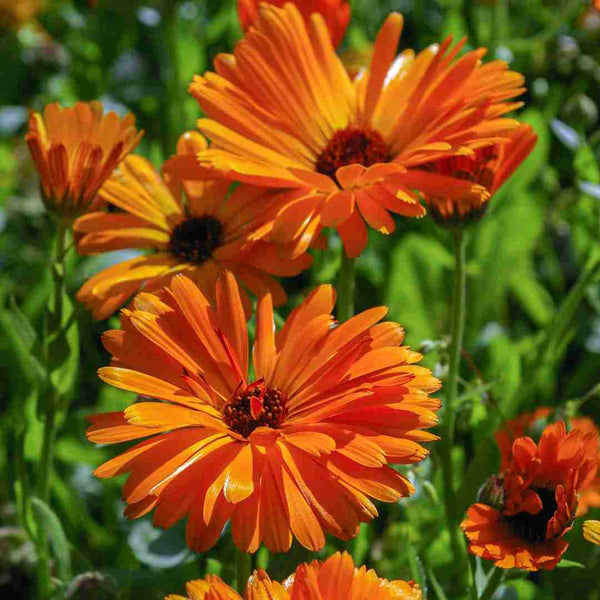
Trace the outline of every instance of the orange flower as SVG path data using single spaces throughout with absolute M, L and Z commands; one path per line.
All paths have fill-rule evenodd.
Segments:
M 271 294 L 258 300 L 253 361 L 254 380 L 249 377 L 247 330 L 239 290 L 232 273 L 225 273 L 218 279 L 214 306 L 186 276 L 173 277 L 169 288 L 136 296 L 133 310 L 122 310 L 122 330 L 105 333 L 104 344 L 113 356 L 111 366 L 98 372 L 105 382 L 160 401 L 135 403 L 124 411 L 91 416 L 90 441 L 107 444 L 153 436 L 101 466 L 94 473 L 103 478 L 130 472 L 123 494 L 128 505 L 126 515 L 134 519 L 155 508 L 154 524 L 165 529 L 187 515 L 187 544 L 196 551 L 206 551 L 214 545 L 229 519 L 235 545 L 242 551 L 255 552 L 263 540 L 271 551 L 287 551 L 294 537 L 305 547 L 315 551 L 325 544 L 325 532 L 346 540 L 356 536 L 360 521 L 369 521 L 378 514 L 371 498 L 390 503 L 415 491 L 409 480 L 388 465 L 419 463 L 428 453 L 419 443 L 437 438 L 423 429 L 435 425 L 439 401 L 427 396 L 441 387 L 428 369 L 415 365 L 422 357 L 401 345 L 404 330 L 394 322 L 377 324 L 388 311 L 383 307 L 373 308 L 338 326 L 331 314 L 336 298 L 332 286 L 319 286 L 288 318 L 282 329 L 275 334 Z
M 229 197 L 230 181 L 221 179 L 202 182 L 183 182 L 186 199 L 185 205 L 181 202 L 180 182 L 167 178 L 163 180 L 147 160 L 138 156 L 129 156 L 121 168 L 101 189 L 100 197 L 125 212 L 96 212 L 85 215 L 75 222 L 75 231 L 82 235 L 78 244 L 78 252 L 88 254 L 130 248 L 143 248 L 156 250 L 152 254 L 132 258 L 98 273 L 82 286 L 76 297 L 99 319 L 106 318 L 142 287 L 147 291 L 163 287 L 174 274 L 184 272 L 195 280 L 208 298 L 213 299 L 216 279 L 224 269 L 230 269 L 243 284 L 257 296 L 271 291 L 275 305 L 283 304 L 287 298 L 283 288 L 271 275 L 293 276 L 310 265 L 311 257 L 307 254 L 291 259 L 279 256 L 273 243 L 252 240 L 261 220 L 275 200 L 274 195 L 264 194 L 260 188 L 241 185 Z M 178 144 L 178 157 L 190 156 L 206 147 L 206 141 L 198 132 L 183 135 Z M 241 292 L 246 312 L 250 314 L 250 301 L 246 293 Z
M 485 196 L 488 192 L 481 185 L 433 173 L 417 172 L 409 168 L 453 154 L 470 156 L 478 148 L 507 140 L 506 135 L 519 124 L 501 116 L 521 104 L 507 101 L 523 92 L 523 76 L 509 70 L 503 61 L 480 64 L 486 50 L 478 49 L 456 59 L 466 40 L 452 47 L 450 38 L 415 56 L 411 49 L 395 57 L 404 18 L 395 12 L 387 19 L 377 38 L 369 71 L 353 83 L 332 46 L 322 16 L 313 14 L 308 31 L 298 10 L 288 3 L 284 9 L 262 4 L 256 24 L 236 47 L 234 55 L 219 55 L 215 62 L 216 72 L 195 77 L 189 89 L 209 118 L 199 119 L 198 126 L 212 141 L 212 147 L 198 155 L 201 166 L 217 170 L 236 180 L 290 190 L 288 198 L 284 193 L 272 234 L 276 240 L 295 243 L 296 252 L 302 252 L 322 226 L 337 228 L 349 256 L 357 256 L 366 245 L 367 231 L 363 220 L 381 233 L 390 233 L 396 228 L 391 213 L 416 217 L 426 213 L 413 189 L 436 195 L 443 194 L 460 198 Z
M 306 22 L 310 22 L 311 14 L 316 13 L 321 14 L 327 26 L 334 48 L 340 44 L 344 36 L 350 20 L 351 12 L 350 3 L 346 0 L 292 0 Z M 259 0 L 238 0 L 237 5 L 239 20 L 244 31 L 246 31 L 257 21 L 259 12 Z M 290 0 L 261 0 L 281 8 Z
M 594 435 L 575 429 L 568 434 L 562 420 L 546 427 L 537 445 L 529 436 L 516 439 L 512 447 L 512 458 L 508 468 L 487 487 L 488 492 L 492 487 L 494 493 L 482 498 L 483 503 L 473 504 L 468 511 L 468 517 L 461 525 L 470 543 L 469 550 L 477 556 L 494 561 L 496 566 L 503 568 L 519 568 L 531 571 L 554 569 L 569 545 L 564 536 L 571 528 L 577 508 L 577 492 L 586 487 L 596 474 L 597 464 L 597 440 Z
M 342 553 L 338 552 L 330 557 L 324 562 L 314 561 L 308 564 L 301 564 L 297 569 L 294 576 L 289 600 L 337 600 L 341 598 L 350 598 L 376 600 L 421 600 L 422 595 L 419 587 L 415 583 L 399 580 L 389 581 L 378 577 L 375 571 L 365 567 L 355 568 L 352 558 L 347 552 Z
M 245 596 L 245 600 L 336 600 L 350 598 L 376 600 L 421 600 L 421 590 L 415 583 L 398 580 L 390 581 L 378 577 L 374 570 L 368 570 L 363 566 L 356 569 L 350 554 L 337 552 L 323 562 L 315 561 L 299 565 L 295 573 L 282 583 L 272 581 L 264 571 L 258 570 L 252 575 L 247 584 Z M 187 588 L 189 600 L 241 600 L 240 596 L 217 577 L 207 577 L 206 581 L 201 580 L 189 582 Z M 187 600 L 179 596 L 169 596 L 164 600 Z M 209 590 L 213 594 L 209 598 Z
M 585 538 L 593 544 L 600 545 L 600 521 L 594 520 L 586 520 L 583 525 L 583 534 Z
M 508 136 L 510 142 L 477 149 L 472 156 L 454 156 L 423 165 L 419 169 L 480 184 L 488 191 L 488 195 L 457 197 L 451 197 L 425 194 L 424 197 L 434 220 L 444 226 L 461 227 L 481 218 L 487 209 L 490 199 L 532 151 L 537 141 L 537 137 L 530 125 L 522 125 L 517 129 L 512 131 Z
M 240 596 L 217 576 L 212 575 L 208 575 L 205 580 L 195 580 L 191 581 L 186 584 L 186 596 L 174 595 L 167 596 L 164 600 L 241 600 Z
M 600 0 L 592 0 L 592 4 L 595 9 L 599 11 L 600 11 Z
M 57 103 L 46 105 L 43 115 L 32 112 L 29 119 L 29 131 L 25 138 L 41 180 L 42 198 L 47 208 L 64 219 L 70 220 L 88 211 L 98 208 L 100 204 L 97 198 L 98 190 L 110 176 L 120 161 L 137 146 L 144 132 L 135 130 L 135 117 L 130 113 L 122 119 L 112 112 L 104 115 L 101 102 L 95 101 L 89 103 L 77 102 L 73 108 L 63 108 Z
M 544 427 L 557 418 L 550 407 L 538 407 L 535 411 L 522 414 L 506 423 L 505 427 L 496 432 L 495 436 L 501 455 L 500 471 L 507 469 L 512 459 L 512 448 L 513 442 L 517 437 L 528 436 L 538 440 Z M 577 516 L 581 516 L 587 513 L 590 507 L 600 507 L 600 472 L 597 472 L 592 481 L 585 487 L 580 487 L 580 491 Z M 568 421 L 569 429 L 577 429 L 584 433 L 592 435 L 596 440 L 598 450 L 597 461 L 600 466 L 600 433 L 593 420 L 588 417 L 571 417 Z

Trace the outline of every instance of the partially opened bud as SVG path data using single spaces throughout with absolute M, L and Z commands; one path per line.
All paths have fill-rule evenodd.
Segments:
M 419 169 L 460 180 L 466 180 L 481 185 L 486 192 L 478 196 L 471 194 L 462 198 L 452 198 L 439 195 L 424 194 L 429 213 L 438 224 L 450 228 L 461 228 L 479 220 L 486 212 L 491 198 L 532 151 L 537 141 L 537 136 L 530 125 L 522 125 L 509 134 L 507 143 L 488 146 L 474 150 L 473 154 L 453 156 L 422 165 Z
M 98 208 L 97 192 L 123 158 L 136 147 L 143 134 L 135 129 L 135 116 L 128 114 L 122 119 L 113 112 L 104 115 L 101 102 L 94 101 L 89 103 L 79 102 L 70 108 L 63 108 L 57 103 L 46 105 L 43 114 L 32 112 L 29 119 L 29 131 L 25 137 L 41 181 L 42 198 L 47 209 L 66 221 L 70 221 L 92 209 Z

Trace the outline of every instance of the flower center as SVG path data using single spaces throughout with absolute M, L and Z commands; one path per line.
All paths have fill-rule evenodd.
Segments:
M 540 498 L 542 502 L 542 509 L 536 514 L 532 514 L 525 512 L 503 517 L 513 534 L 517 536 L 526 542 L 531 544 L 542 543 L 546 537 L 547 527 L 548 523 L 555 513 L 557 509 L 557 504 L 555 498 L 555 491 L 548 489 L 543 488 L 534 490 Z
M 173 255 L 186 261 L 198 264 L 202 263 L 211 257 L 215 249 L 219 247 L 222 243 L 222 224 L 218 220 L 211 216 L 205 216 L 201 217 L 196 217 L 185 220 L 175 227 L 171 234 L 169 245 L 170 250 Z
M 336 170 L 343 166 L 354 164 L 360 164 L 367 167 L 377 163 L 390 162 L 390 149 L 380 133 L 374 130 L 366 130 L 358 127 L 350 126 L 345 129 L 336 131 L 317 160 L 316 167 L 317 171 L 335 179 Z
M 223 410 L 223 419 L 226 425 L 241 435 L 247 437 L 258 427 L 265 427 L 276 428 L 281 425 L 287 415 L 287 398 L 279 388 L 268 386 L 262 378 L 244 388 L 238 390 L 230 402 L 226 404 Z

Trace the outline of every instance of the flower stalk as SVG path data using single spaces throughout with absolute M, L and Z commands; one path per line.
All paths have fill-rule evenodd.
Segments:
M 248 581 L 250 577 L 252 565 L 252 554 L 237 550 L 237 588 L 239 593 L 243 596 Z
M 338 278 L 338 306 L 337 317 L 339 322 L 344 322 L 353 316 L 354 312 L 355 267 L 356 258 L 349 258 L 342 247 L 342 260 Z
M 44 422 L 43 437 L 37 485 L 37 495 L 45 504 L 49 504 L 51 492 L 51 481 L 54 459 L 54 450 L 56 435 L 56 418 L 58 397 L 55 388 L 51 379 L 50 348 L 51 341 L 60 334 L 63 318 L 63 299 L 65 291 L 65 258 L 68 227 L 64 222 L 60 221 L 57 228 L 54 259 L 52 264 L 53 296 L 51 311 L 47 318 L 44 336 L 44 344 L 46 379 L 44 392 Z M 43 529 L 43 523 L 38 523 L 37 543 L 38 547 L 38 564 L 37 579 L 39 596 L 42 600 L 50 596 L 50 578 L 48 538 Z
M 489 574 L 487 578 L 485 587 L 483 590 L 479 600 L 491 600 L 502 581 L 504 576 L 504 569 L 497 567 L 493 567 Z
M 466 288 L 466 238 L 462 229 L 458 229 L 453 232 L 454 252 L 454 279 L 451 318 L 451 335 L 449 369 L 448 377 L 445 388 L 445 405 L 442 441 L 444 445 L 441 454 L 441 459 L 444 493 L 445 514 L 450 537 L 452 550 L 461 578 L 466 584 L 466 576 L 469 570 L 465 546 L 460 530 L 458 529 L 456 499 L 454 488 L 454 472 L 452 460 L 452 453 L 454 442 L 458 388 L 458 379 L 464 331 Z

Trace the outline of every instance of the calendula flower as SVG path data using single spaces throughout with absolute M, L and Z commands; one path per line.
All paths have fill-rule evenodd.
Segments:
M 507 469 L 494 479 L 494 485 L 487 487 L 486 491 L 493 489 L 494 493 L 482 494 L 481 502 L 471 506 L 461 526 L 469 541 L 469 550 L 475 555 L 495 562 L 496 566 L 503 568 L 518 568 L 531 571 L 554 569 L 569 545 L 564 536 L 571 529 L 577 508 L 577 495 L 580 489 L 585 488 L 594 477 L 597 469 L 597 439 L 591 434 L 575 429 L 567 434 L 565 423 L 561 421 L 546 427 L 537 445 L 530 437 L 522 437 L 515 440 L 512 446 L 512 458 Z
M 17 29 L 35 17 L 42 9 L 42 0 L 0 0 L 0 28 L 3 27 L 13 29 Z
M 288 3 L 283 9 L 262 3 L 256 24 L 236 47 L 233 55 L 219 55 L 214 63 L 217 72 L 195 77 L 189 89 L 209 118 L 199 119 L 198 126 L 212 141 L 211 148 L 198 154 L 201 167 L 218 170 L 230 178 L 255 184 L 290 189 L 289 196 L 281 195 L 282 206 L 271 231 L 275 240 L 294 243 L 296 252 L 302 252 L 322 226 L 337 228 L 349 256 L 357 256 L 366 245 L 367 233 L 364 221 L 382 233 L 391 233 L 395 227 L 391 213 L 417 218 L 425 213 L 414 190 L 460 198 L 489 194 L 480 184 L 434 173 L 413 171 L 412 167 L 451 155 L 472 155 L 476 149 L 504 141 L 518 122 L 501 117 L 521 104 L 508 101 L 523 92 L 523 77 L 498 60 L 482 65 L 485 48 L 470 52 L 457 59 L 465 40 L 453 46 L 450 38 L 416 55 L 409 49 L 395 56 L 404 20 L 400 14 L 391 14 L 377 36 L 370 68 L 354 84 L 333 48 L 322 16 L 313 13 L 308 30 L 297 8 Z
M 583 525 L 583 534 L 585 539 L 596 545 L 600 545 L 600 521 L 594 520 L 586 520 Z
M 313 13 L 320 13 L 324 19 L 333 44 L 336 48 L 340 44 L 344 36 L 350 20 L 351 12 L 350 3 L 346 0 L 291 0 L 308 23 Z M 242 27 L 245 32 L 257 21 L 259 12 L 259 2 L 264 1 L 281 8 L 290 0 L 237 0 L 238 15 Z
M 537 141 L 537 137 L 530 125 L 522 125 L 508 134 L 509 143 L 496 144 L 475 150 L 473 154 L 468 156 L 454 156 L 438 160 L 418 167 L 433 173 L 477 183 L 486 189 L 489 194 L 477 196 L 470 194 L 463 197 L 449 197 L 445 195 L 437 195 L 423 194 L 431 215 L 439 223 L 447 228 L 462 227 L 480 219 L 484 214 L 492 197 L 532 151 Z
M 85 283 L 77 294 L 77 299 L 99 319 L 106 318 L 141 288 L 147 291 L 162 287 L 177 273 L 185 273 L 201 287 L 205 295 L 212 300 L 217 277 L 225 269 L 231 270 L 244 286 L 257 296 L 271 291 L 275 305 L 284 304 L 286 297 L 283 287 L 271 275 L 293 276 L 310 265 L 311 257 L 307 254 L 291 259 L 280 256 L 273 243 L 251 240 L 276 199 L 259 188 L 242 185 L 230 194 L 231 182 L 224 179 L 182 183 L 172 178 L 163 179 L 147 159 L 137 156 L 129 156 L 118 171 L 101 189 L 100 196 L 106 202 L 118 208 L 123 212 L 96 212 L 85 215 L 76 221 L 75 230 L 80 236 L 77 249 L 82 255 L 132 248 L 153 249 L 153 253 L 129 259 L 102 271 Z M 206 146 L 205 139 L 198 132 L 182 135 L 178 145 L 178 157 L 192 156 Z M 244 290 L 242 294 L 246 313 L 250 313 L 250 300 Z M 181 185 L 184 189 L 186 202 L 182 202 Z
M 500 472 L 504 471 L 509 466 L 512 459 L 512 448 L 514 440 L 519 437 L 528 436 L 535 440 L 539 438 L 545 426 L 557 418 L 550 407 L 538 407 L 534 411 L 524 413 L 507 422 L 505 426 L 496 432 L 495 436 L 500 452 L 501 457 Z M 581 516 L 587 513 L 590 508 L 600 506 L 600 475 L 598 471 L 595 477 L 584 487 L 580 488 L 577 516 Z M 600 465 L 600 432 L 592 419 L 588 417 L 570 417 L 567 422 L 570 429 L 577 429 L 584 433 L 589 434 L 595 438 L 598 450 L 597 461 Z
M 331 314 L 336 298 L 332 286 L 319 286 L 291 313 L 282 329 L 275 334 L 271 294 L 259 299 L 256 317 L 256 336 L 252 353 L 254 377 L 249 376 L 249 351 L 245 316 L 235 278 L 228 271 L 218 279 L 214 305 L 186 276 L 173 277 L 170 287 L 151 294 L 142 292 L 134 299 L 133 310 L 122 310 L 122 330 L 106 332 L 103 344 L 113 356 L 111 366 L 98 371 L 105 382 L 159 401 L 134 403 L 124 411 L 90 416 L 89 440 L 102 444 L 149 438 L 99 467 L 94 473 L 101 478 L 131 473 L 123 489 L 127 516 L 134 519 L 154 509 L 154 524 L 166 529 L 187 515 L 187 544 L 195 551 L 206 551 L 214 545 L 229 519 L 234 542 L 241 551 L 255 552 L 262 541 L 272 551 L 288 551 L 293 538 L 312 551 L 324 547 L 326 532 L 345 540 L 355 537 L 361 521 L 369 521 L 378 514 L 372 499 L 391 503 L 414 492 L 411 482 L 389 465 L 419 463 L 428 453 L 419 443 L 437 438 L 424 430 L 436 424 L 439 401 L 428 396 L 441 386 L 428 369 L 416 365 L 422 356 L 401 345 L 404 330 L 395 323 L 378 323 L 388 311 L 383 307 L 368 310 L 338 326 Z
M 422 595 L 419 587 L 414 583 L 401 580 L 390 581 L 378 577 L 375 571 L 364 567 L 356 568 L 350 554 L 337 552 L 326 560 L 300 564 L 294 573 L 282 583 L 272 581 L 264 571 L 258 569 L 249 579 L 244 597 L 247 600 L 329 600 L 350 599 L 389 600 L 421 600 Z M 216 577 L 209 577 L 205 580 L 194 581 L 187 584 L 188 600 L 204 600 L 221 599 L 242 600 L 240 596 Z M 180 596 L 168 596 L 165 600 L 187 600 Z
M 48 210 L 69 221 L 86 212 L 97 208 L 101 205 L 96 193 L 110 176 L 121 160 L 136 147 L 143 134 L 135 129 L 135 118 L 131 113 L 121 118 L 113 112 L 104 115 L 101 102 L 94 101 L 89 103 L 79 102 L 70 108 L 63 108 L 57 103 L 48 104 L 42 114 L 32 112 L 29 119 L 29 129 L 26 140 L 41 181 L 42 198 Z
M 421 600 L 422 595 L 419 587 L 414 583 L 401 580 L 390 581 L 378 577 L 376 572 L 363 566 L 359 568 L 355 568 L 352 558 L 347 552 L 342 553 L 338 552 L 330 557 L 324 562 L 318 561 L 300 565 L 293 576 L 293 583 L 291 583 L 290 600 L 337 600 L 341 598 L 349 598 L 376 600 Z
M 165 597 L 165 600 L 241 600 L 237 592 L 221 580 L 218 576 L 208 575 L 205 580 L 195 580 L 191 581 L 186 584 L 186 596 L 175 595 L 173 594 Z

